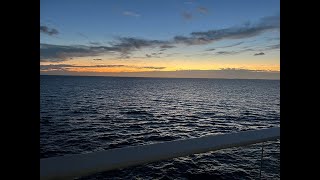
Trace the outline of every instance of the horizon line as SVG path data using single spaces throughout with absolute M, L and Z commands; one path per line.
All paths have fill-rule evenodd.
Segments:
M 134 76 L 119 76 L 95 75 L 81 75 L 63 74 L 40 74 L 40 76 L 62 76 L 79 77 L 104 77 L 121 78 L 155 78 L 160 79 L 158 78 L 165 79 L 214 79 L 231 80 L 275 80 L 280 81 L 280 79 L 267 79 L 259 78 L 261 79 L 255 78 L 222 78 L 198 77 L 152 77 Z

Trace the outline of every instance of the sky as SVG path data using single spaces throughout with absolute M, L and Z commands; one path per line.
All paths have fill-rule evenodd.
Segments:
M 280 79 L 280 0 L 130 0 L 40 0 L 40 74 L 55 75 L 80 75 L 146 77 L 226 78 L 263 79 Z

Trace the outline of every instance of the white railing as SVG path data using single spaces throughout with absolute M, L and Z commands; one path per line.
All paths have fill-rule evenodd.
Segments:
M 236 133 L 213 135 L 195 138 L 152 144 L 108 150 L 84 154 L 72 155 L 57 157 L 40 159 L 40 179 L 70 179 L 95 173 L 137 165 L 163 160 L 199 153 L 201 153 L 235 147 L 248 145 L 273 140 L 280 139 L 280 127 L 266 129 L 245 131 Z

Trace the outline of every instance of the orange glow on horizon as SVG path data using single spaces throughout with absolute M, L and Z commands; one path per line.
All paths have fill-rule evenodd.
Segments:
M 230 60 L 223 59 L 218 61 L 216 59 L 215 61 L 208 59 L 203 60 L 199 60 L 191 59 L 193 60 L 179 59 L 170 59 L 172 60 L 164 59 L 140 60 L 136 59 L 126 60 L 112 60 L 94 61 L 86 59 L 79 58 L 58 63 L 46 62 L 41 62 L 40 65 L 44 65 L 61 66 L 59 70 L 63 71 L 74 72 L 86 72 L 109 73 L 133 72 L 137 72 L 168 71 L 191 70 L 210 70 L 233 69 L 243 69 L 247 70 L 268 71 L 275 71 L 279 72 L 280 70 L 279 60 L 273 59 L 273 63 L 267 62 L 249 61 L 233 62 Z M 51 70 L 40 70 L 43 72 Z M 63 67 L 63 65 L 68 65 L 70 66 Z M 53 71 L 58 69 L 52 68 Z

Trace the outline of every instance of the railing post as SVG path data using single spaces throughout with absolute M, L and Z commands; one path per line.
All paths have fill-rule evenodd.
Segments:
M 261 180 L 261 174 L 262 168 L 263 154 L 264 142 L 262 143 L 261 154 L 260 164 L 260 168 L 259 179 Z

